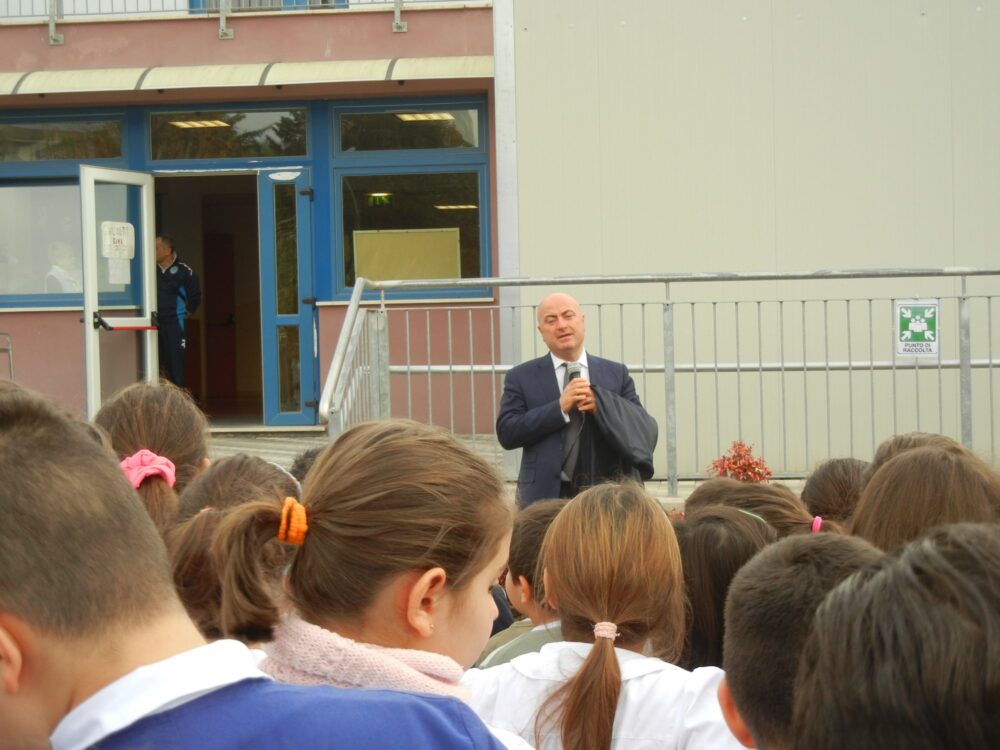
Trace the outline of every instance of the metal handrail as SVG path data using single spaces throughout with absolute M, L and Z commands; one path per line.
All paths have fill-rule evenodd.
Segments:
M 355 331 L 357 315 L 366 291 L 380 291 L 383 305 L 385 300 L 384 292 L 398 290 L 443 289 L 469 287 L 524 286 L 563 286 L 601 284 L 657 284 L 748 281 L 783 281 L 937 277 L 1000 276 L 1000 268 L 952 267 L 926 268 L 850 269 L 805 271 L 723 272 L 690 272 L 597 276 L 525 277 L 495 277 L 378 281 L 357 277 L 342 328 L 325 382 L 319 406 L 319 420 L 324 423 L 328 421 L 334 393 L 344 367 L 350 336 L 343 333 Z
M 456 413 L 464 431 L 470 429 L 472 438 L 484 433 L 484 427 L 476 418 L 476 377 L 491 376 L 479 381 L 487 390 L 492 389 L 495 403 L 498 374 L 501 378 L 513 365 L 509 364 L 512 354 L 506 354 L 502 363 L 491 358 L 486 364 L 473 355 L 473 314 L 475 310 L 499 312 L 500 318 L 504 317 L 504 308 L 484 304 L 487 300 L 477 300 L 471 305 L 466 304 L 456 307 L 456 303 L 442 300 L 440 304 L 421 302 L 418 307 L 425 312 L 459 310 L 468 315 L 461 330 L 468 331 L 469 342 L 464 341 L 464 333 L 456 340 L 452 338 L 451 313 L 447 314 L 448 326 L 446 334 L 442 329 L 434 338 L 446 336 L 447 341 L 437 341 L 441 354 L 431 355 L 431 335 L 430 318 L 425 316 L 426 328 L 418 333 L 427 339 L 426 357 L 426 361 L 412 362 L 408 353 L 405 364 L 388 362 L 388 343 L 381 334 L 374 337 L 379 360 L 370 360 L 365 352 L 370 350 L 359 345 L 367 330 L 357 323 L 361 306 L 373 304 L 380 307 L 380 320 L 388 333 L 386 292 L 394 290 L 461 289 L 490 290 L 494 296 L 498 287 L 545 287 L 563 289 L 584 285 L 631 284 L 662 285 L 662 292 L 652 295 L 662 299 L 639 303 L 642 317 L 646 315 L 647 304 L 661 309 L 662 327 L 662 359 L 656 357 L 651 361 L 646 359 L 646 324 L 642 321 L 643 356 L 641 362 L 628 364 L 630 372 L 643 375 L 642 387 L 646 389 L 645 374 L 661 374 L 663 382 L 662 402 L 656 408 L 662 410 L 661 442 L 665 448 L 667 479 L 671 492 L 675 492 L 677 481 L 690 472 L 691 455 L 690 440 L 681 446 L 678 439 L 678 427 L 683 419 L 693 431 L 694 463 L 698 463 L 698 416 L 691 414 L 691 403 L 678 404 L 678 376 L 684 376 L 683 388 L 693 389 L 694 408 L 697 413 L 699 377 L 714 375 L 715 401 L 714 405 L 716 441 L 722 433 L 720 421 L 719 375 L 733 372 L 737 377 L 735 414 L 736 418 L 735 434 L 744 435 L 741 376 L 758 377 L 760 420 L 759 430 L 762 447 L 767 428 L 764 414 L 765 392 L 764 374 L 776 373 L 784 387 L 786 373 L 802 373 L 800 406 L 788 405 L 783 394 L 779 397 L 781 408 L 781 429 L 788 429 L 787 419 L 804 420 L 805 436 L 805 450 L 804 463 L 795 467 L 796 475 L 802 475 L 803 468 L 810 460 L 809 440 L 810 418 L 809 382 L 804 377 L 810 373 L 826 373 L 826 382 L 819 385 L 820 392 L 826 392 L 826 443 L 830 446 L 832 421 L 830 399 L 833 387 L 846 382 L 849 414 L 848 438 L 850 454 L 854 456 L 853 373 L 867 373 L 872 418 L 871 437 L 873 448 L 875 444 L 875 372 L 891 373 L 894 388 L 897 373 L 913 370 L 913 387 L 918 387 L 920 374 L 926 371 L 937 372 L 937 397 L 939 426 L 944 424 L 944 399 L 941 372 L 957 372 L 957 387 L 949 385 L 946 389 L 954 388 L 958 408 L 954 410 L 963 444 L 973 447 L 973 372 L 985 370 L 991 385 L 1000 361 L 995 355 L 993 345 L 973 358 L 973 343 L 970 328 L 975 300 L 986 299 L 987 310 L 994 309 L 995 296 L 968 292 L 968 279 L 975 277 L 1000 277 L 1000 268 L 943 267 L 939 268 L 905 268 L 717 273 L 668 273 L 635 275 L 516 278 L 487 277 L 481 278 L 371 281 L 359 278 L 355 285 L 324 391 L 332 397 L 324 399 L 320 418 L 328 422 L 331 435 L 336 434 L 340 422 L 345 426 L 360 419 L 370 419 L 372 414 L 394 414 L 389 397 L 389 380 L 395 377 L 397 386 L 405 383 L 409 418 L 428 419 L 435 423 L 438 401 L 433 395 L 434 387 L 448 388 L 447 402 L 442 415 L 454 432 L 456 428 Z M 895 355 L 890 359 L 876 355 L 874 350 L 872 303 L 893 303 L 897 298 L 893 295 L 859 298 L 860 302 L 868 301 L 868 357 L 851 356 L 851 333 L 847 331 L 846 355 L 831 355 L 829 340 L 824 346 L 825 355 L 819 358 L 806 355 L 806 306 L 813 302 L 822 302 L 823 330 L 827 336 L 827 299 L 809 300 L 809 293 L 799 294 L 800 283 L 793 286 L 795 296 L 802 299 L 790 300 L 788 294 L 767 294 L 768 299 L 751 301 L 751 321 L 756 310 L 757 355 L 750 361 L 741 357 L 739 337 L 735 341 L 735 360 L 725 353 L 720 360 L 717 348 L 718 332 L 714 310 L 720 302 L 694 299 L 682 301 L 672 294 L 674 284 L 709 282 L 771 282 L 794 281 L 830 282 L 859 279 L 880 279 L 900 282 L 920 277 L 940 279 L 955 278 L 955 292 L 950 295 L 934 295 L 941 303 L 949 302 L 957 307 L 952 312 L 958 330 L 954 343 L 956 353 L 941 351 L 934 361 L 923 362 L 918 357 L 912 361 L 900 360 Z M 711 305 L 711 320 L 712 362 L 702 362 L 695 353 L 695 313 L 701 304 Z M 800 354 L 787 358 L 784 343 L 784 306 L 788 302 L 796 302 L 800 305 L 802 337 Z M 774 302 L 778 306 L 779 346 L 780 353 L 765 354 L 762 344 L 762 304 Z M 348 400 L 349 396 L 338 396 L 354 387 L 359 373 L 364 377 L 371 401 L 377 408 L 358 412 Z M 420 416 L 414 416 L 410 378 L 416 376 L 427 387 L 426 400 L 419 405 Z M 458 384 L 470 398 L 470 408 L 467 412 L 455 411 L 453 378 L 460 373 L 463 379 Z M 677 329 L 677 314 L 690 322 L 691 330 L 681 337 L 686 359 L 678 360 L 674 339 Z M 408 306 L 394 306 L 387 310 L 404 313 L 406 342 L 411 339 Z M 508 306 L 511 316 L 517 316 L 520 310 L 530 311 L 534 306 L 529 303 Z M 991 416 L 989 427 L 990 455 L 994 456 L 996 440 Z M 831 386 L 830 373 L 848 373 L 851 377 L 846 381 L 838 381 Z M 461 354 L 463 361 L 457 365 L 454 359 L 453 343 L 469 354 Z M 891 404 L 892 424 L 896 425 L 896 395 L 892 390 Z M 782 463 L 788 465 L 787 438 L 782 438 Z M 850 326 L 851 310 L 850 299 L 845 298 L 832 301 L 847 302 L 846 313 Z M 917 429 L 920 429 L 920 400 L 915 405 Z M 739 319 L 741 301 L 733 299 L 734 313 Z M 493 318 L 489 317 L 490 342 L 496 343 L 493 332 Z M 989 391 L 989 414 L 993 412 L 993 392 Z M 502 460 L 509 466 L 512 456 L 502 453 Z M 604 341 L 604 330 L 599 322 L 598 333 L 600 340 Z M 792 417 L 786 415 L 786 405 L 795 413 Z M 682 451 L 684 467 L 678 462 Z M 519 326 L 512 317 L 515 333 Z M 352 358 L 351 352 L 356 348 L 359 353 Z M 601 316 L 601 305 L 597 304 L 598 315 Z M 988 339 L 993 340 L 993 333 L 988 333 Z M 751 423 L 757 417 L 751 414 Z M 654 318 L 653 326 L 659 327 Z M 441 361 L 434 361 L 440 355 Z
M 366 288 L 375 291 L 496 286 L 534 286 L 606 284 L 658 284 L 737 281 L 774 281 L 941 277 L 1000 276 L 1000 268 L 941 267 L 937 268 L 916 268 L 856 269 L 804 271 L 724 272 L 693 272 L 648 274 L 592 276 L 528 277 L 494 277 L 447 279 L 364 281 Z
M 354 332 L 357 324 L 359 310 L 364 291 L 370 282 L 362 277 L 357 278 L 342 326 L 342 333 L 338 340 L 319 402 L 318 413 L 320 421 L 324 423 L 328 421 L 333 404 L 333 397 L 339 383 L 349 348 L 351 336 L 343 334 L 347 331 Z

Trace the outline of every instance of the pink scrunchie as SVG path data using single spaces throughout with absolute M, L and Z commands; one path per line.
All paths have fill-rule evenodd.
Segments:
M 811 527 L 811 533 L 816 533 L 820 531 L 822 527 L 823 518 L 819 516 L 814 516 Z
M 146 449 L 142 449 L 121 461 L 120 465 L 124 473 L 134 488 L 138 488 L 145 479 L 152 476 L 162 476 L 170 487 L 174 486 L 176 477 L 175 466 L 169 459 L 160 456 Z
M 599 622 L 594 625 L 593 631 L 595 638 L 602 638 L 614 641 L 619 635 L 617 627 L 613 622 Z

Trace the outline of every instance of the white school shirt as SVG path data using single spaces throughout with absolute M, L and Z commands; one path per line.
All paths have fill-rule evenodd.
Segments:
M 623 685 L 613 727 L 611 748 L 615 750 L 648 750 L 668 748 L 678 750 L 738 750 L 742 747 L 725 725 L 716 692 L 724 672 L 713 667 L 688 671 L 658 659 L 616 647 Z M 469 669 L 462 681 L 472 692 L 470 704 L 483 721 L 489 725 L 515 732 L 527 741 L 533 742 L 536 713 L 550 693 L 576 672 L 593 646 L 585 643 L 559 642 L 544 645 L 540 652 L 522 655 L 505 664 L 488 669 Z M 555 750 L 562 747 L 557 723 L 546 730 L 538 750 Z
M 57 726 L 50 738 L 52 750 L 78 750 L 89 747 L 104 738 L 148 716 L 168 710 L 224 687 L 249 678 L 272 679 L 257 667 L 257 658 L 245 645 L 235 640 L 220 640 L 136 669 L 101 689 L 69 712 Z
M 262 651 L 250 649 L 240 642 L 233 640 L 220 640 L 139 668 L 103 688 L 76 707 L 59 723 L 50 738 L 52 750 L 82 750 L 148 716 L 172 709 L 234 683 L 250 678 L 273 679 L 258 668 Z M 494 737 L 510 750 L 531 750 L 531 746 L 514 733 L 493 727 L 487 727 Z

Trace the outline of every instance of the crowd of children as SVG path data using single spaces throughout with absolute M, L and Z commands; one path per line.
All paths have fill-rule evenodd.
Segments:
M 245 453 L 210 463 L 206 419 L 184 392 L 170 385 L 132 385 L 107 402 L 90 425 L 24 388 L 0 383 L 0 749 L 381 748 L 773 748 L 1000 748 L 1000 474 L 966 448 L 940 435 L 912 433 L 887 440 L 870 463 L 836 458 L 816 468 L 799 495 L 782 485 L 721 478 L 705 481 L 688 497 L 682 514 L 671 514 L 633 482 L 597 484 L 569 500 L 542 501 L 517 510 L 500 476 L 480 456 L 443 431 L 403 419 L 365 423 L 287 469 Z M 522 620 L 496 635 L 498 582 Z

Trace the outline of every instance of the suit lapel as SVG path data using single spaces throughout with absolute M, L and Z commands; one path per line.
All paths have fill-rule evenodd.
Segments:
M 559 398 L 560 394 L 551 358 L 548 354 L 536 359 L 536 386 L 538 394 L 540 398 L 540 403 L 545 403 Z
M 608 389 L 608 373 L 604 359 L 588 354 L 588 359 L 589 379 L 591 383 Z

